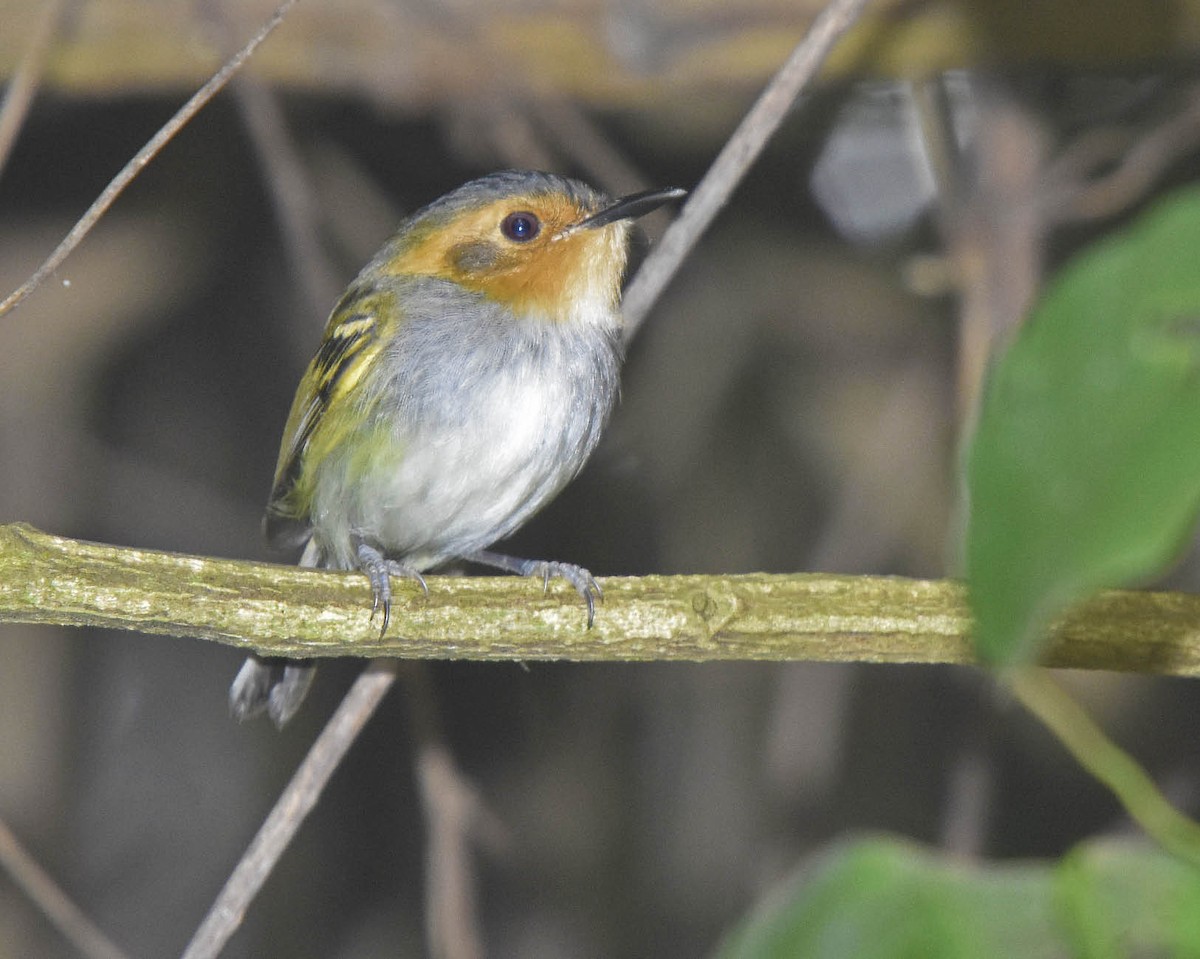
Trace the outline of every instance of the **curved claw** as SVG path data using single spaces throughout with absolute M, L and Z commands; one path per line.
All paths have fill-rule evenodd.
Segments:
M 594 623 L 595 609 L 595 604 L 593 594 L 590 590 L 583 593 L 587 608 L 587 629 L 591 629 Z
M 356 555 L 360 569 L 369 579 L 373 594 L 373 602 L 371 616 L 372 623 L 381 606 L 383 611 L 380 638 L 384 636 L 389 625 L 392 594 L 391 585 L 391 576 L 395 575 L 416 580 L 427 598 L 430 591 L 421 572 L 398 561 L 387 559 L 379 548 L 365 542 L 359 542 L 356 547 Z
M 390 614 L 391 604 L 390 599 L 382 601 L 383 611 L 382 620 L 379 637 L 382 640 L 387 630 L 390 620 Z M 373 608 L 372 621 L 374 617 L 374 610 Z
M 603 591 L 590 572 L 585 568 L 571 564 L 549 561 L 534 561 L 526 575 L 536 575 L 540 572 L 543 578 L 544 592 L 548 589 L 548 584 L 551 578 L 562 578 L 572 585 L 584 600 L 587 607 L 587 628 L 591 629 L 594 623 L 596 599 L 603 600 Z
M 596 599 L 603 600 L 603 592 L 591 573 L 585 568 L 571 564 L 551 561 L 525 560 L 486 550 L 479 550 L 462 557 L 471 561 L 528 577 L 540 576 L 543 580 L 543 590 L 547 592 L 550 579 L 555 577 L 567 580 L 585 600 L 587 607 L 587 628 L 593 628 Z
M 387 563 L 389 573 L 403 577 L 415 580 L 422 590 L 426 600 L 429 596 L 429 589 L 425 579 L 420 571 L 404 564 L 390 559 Z
M 372 589 L 373 599 L 370 621 L 373 622 L 376 614 L 382 606 L 383 611 L 380 638 L 385 634 L 390 620 L 391 588 L 388 562 L 379 549 L 365 542 L 359 542 L 356 551 L 359 568 L 368 578 Z

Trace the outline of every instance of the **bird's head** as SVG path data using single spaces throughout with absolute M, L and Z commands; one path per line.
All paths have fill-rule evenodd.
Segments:
M 627 258 L 630 221 L 685 193 L 677 189 L 649 191 L 614 200 L 578 181 L 546 173 L 507 171 L 471 181 L 438 199 L 408 219 L 382 253 L 378 265 L 384 274 L 443 278 L 508 307 L 517 316 L 554 322 L 568 322 L 611 317 L 616 309 Z

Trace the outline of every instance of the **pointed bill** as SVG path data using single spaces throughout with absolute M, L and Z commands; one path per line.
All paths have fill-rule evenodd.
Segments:
M 562 231 L 560 235 L 565 236 L 580 230 L 598 228 L 625 219 L 636 219 L 658 208 L 668 202 L 686 196 L 687 191 L 680 188 L 667 188 L 639 192 L 618 199 L 606 207 Z

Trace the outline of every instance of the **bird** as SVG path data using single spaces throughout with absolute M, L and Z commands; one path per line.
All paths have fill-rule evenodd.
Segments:
M 331 312 L 322 340 L 299 385 L 287 420 L 262 528 L 272 548 L 303 548 L 300 565 L 365 573 L 384 634 L 392 611 L 392 577 L 412 578 L 428 594 L 423 572 L 465 560 L 523 576 L 565 579 L 586 603 L 586 627 L 591 628 L 601 590 L 589 570 L 571 563 L 514 558 L 490 548 L 525 523 L 577 475 L 595 448 L 618 398 L 623 349 L 620 300 L 633 220 L 687 194 L 679 188 L 642 191 L 614 199 L 578 180 L 546 172 L 506 170 L 477 178 L 452 190 L 409 216 L 347 288 Z M 316 671 L 312 661 L 250 656 L 229 689 L 231 714 L 240 721 L 265 712 L 279 728 L 295 715 Z

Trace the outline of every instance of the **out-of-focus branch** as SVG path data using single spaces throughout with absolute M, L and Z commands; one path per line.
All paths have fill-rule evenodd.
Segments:
M 262 25 L 254 36 L 209 79 L 134 156 L 110 182 L 63 240 L 30 277 L 0 303 L 0 317 L 16 307 L 62 264 L 120 195 L 147 165 L 166 145 L 231 79 L 272 31 L 280 24 L 296 0 L 283 0 L 269 19 Z
M 958 582 L 827 574 L 615 577 L 604 579 L 605 599 L 592 630 L 585 629 L 583 608 L 569 586 L 552 584 L 547 596 L 535 581 L 512 578 L 430 577 L 428 600 L 414 584 L 399 583 L 387 637 L 370 618 L 369 593 L 362 576 L 100 545 L 52 536 L 16 523 L 0 527 L 0 621 L 93 626 L 208 639 L 269 655 L 300 657 L 347 656 L 496 660 L 648 661 L 783 660 L 889 663 L 974 663 L 964 590 Z M 1200 597 L 1182 594 L 1114 591 L 1100 595 L 1057 624 L 1041 662 L 1046 666 L 1200 676 Z
M 0 171 L 5 167 L 39 84 L 46 59 L 56 33 L 65 5 L 65 0 L 45 0 L 35 31 L 29 41 L 24 55 L 7 88 L 0 106 Z
M 215 959 L 241 923 L 247 909 L 315 805 L 334 771 L 396 679 L 396 663 L 379 659 L 369 665 L 358 678 L 316 740 L 237 865 L 185 950 L 182 959 Z
M 473 853 L 477 844 L 494 850 L 505 846 L 508 836 L 504 827 L 486 805 L 478 789 L 460 769 L 444 737 L 428 663 L 414 662 L 404 664 L 399 673 L 409 717 L 407 725 L 416 743 L 416 775 L 426 832 L 425 913 L 428 955 L 436 959 L 477 959 L 485 954 L 477 890 L 477 878 Z
M 279 99 L 274 91 L 251 77 L 243 76 L 232 87 L 242 119 L 262 168 L 264 181 L 272 199 L 294 282 L 299 293 L 298 305 L 307 315 L 301 327 L 306 334 L 318 329 L 339 292 L 340 284 L 320 244 L 321 216 L 313 185 L 301 161 L 285 121 Z
M 867 0 L 831 0 L 817 17 L 806 35 L 772 79 L 726 143 L 674 222 L 633 279 L 625 295 L 623 305 L 626 340 L 631 339 L 692 248 L 727 201 L 742 178 L 781 123 L 802 89 L 814 77 L 835 43 L 859 19 Z
M 941 222 L 960 297 L 957 395 L 960 424 L 972 424 L 978 400 L 993 351 L 1018 327 L 1036 296 L 1041 280 L 1044 239 L 1048 227 L 1043 208 L 1036 200 L 1044 171 L 1045 137 L 1033 118 L 1000 89 L 978 86 L 974 98 L 978 131 L 967 175 L 955 169 L 941 185 Z M 948 154 L 955 149 L 955 132 L 926 110 L 925 134 L 932 155 Z
M 476 880 L 471 845 L 485 811 L 478 793 L 459 771 L 449 750 L 443 745 L 425 743 L 420 746 L 417 762 L 417 778 L 428 835 L 426 843 L 426 923 L 430 954 L 438 959 L 480 959 L 485 955 L 476 892 Z
M 1045 172 L 1047 215 L 1064 222 L 1090 221 L 1116 215 L 1145 196 L 1170 165 L 1192 152 L 1200 141 L 1200 86 L 1194 86 L 1188 93 L 1183 108 L 1152 129 L 1140 134 L 1131 129 L 1107 127 L 1084 134 L 1065 149 Z M 1106 171 L 1095 176 L 1096 169 Z
M 58 931 L 70 942 L 84 959 L 127 959 L 126 955 L 95 925 L 65 893 L 33 857 L 22 846 L 6 824 L 0 820 L 0 866 L 29 897 Z

